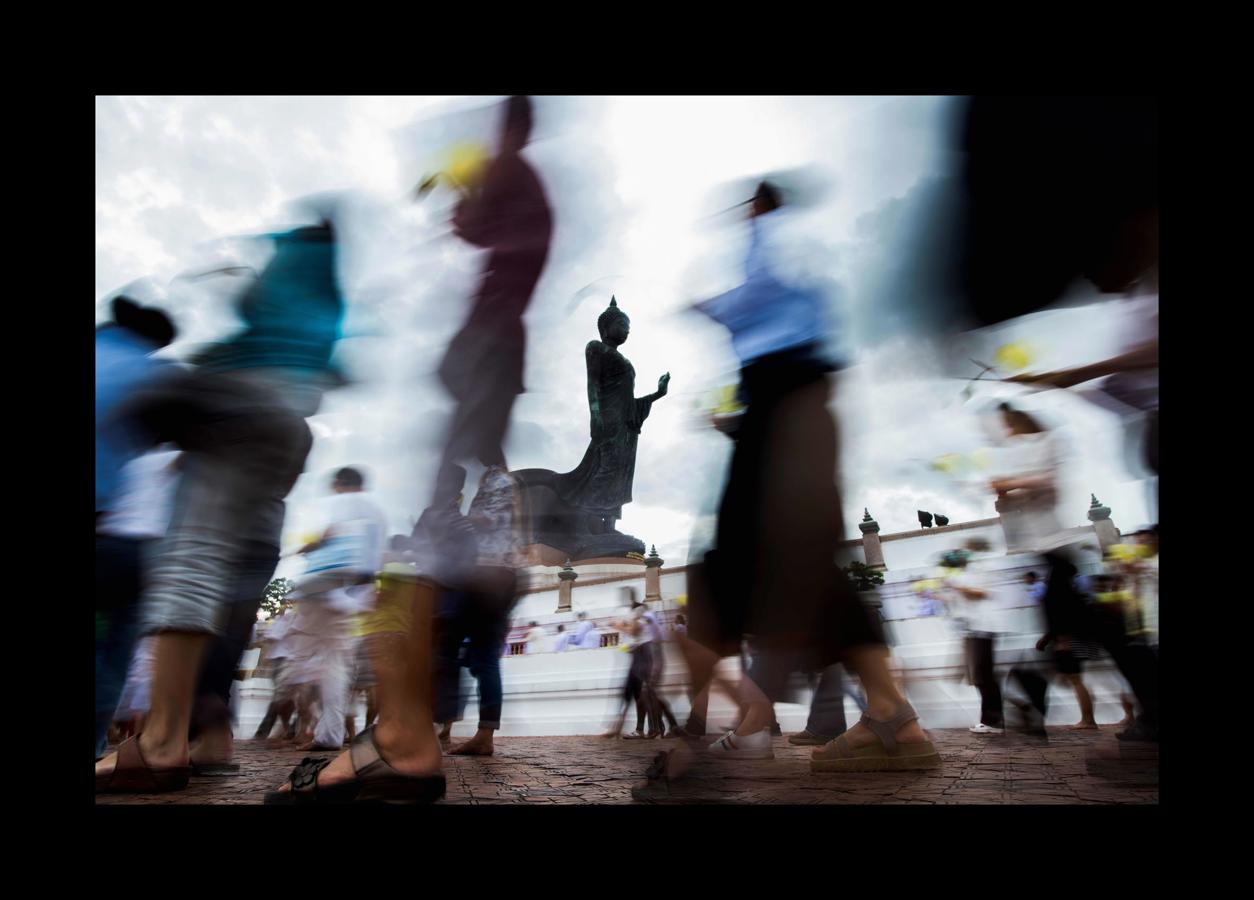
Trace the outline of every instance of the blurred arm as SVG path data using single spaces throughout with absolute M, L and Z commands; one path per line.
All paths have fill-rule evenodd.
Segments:
M 1044 387 L 1067 388 L 1098 378 L 1120 373 L 1159 368 L 1158 341 L 1154 339 L 1129 352 L 1089 365 L 1037 374 L 1027 374 L 1004 379 L 1008 382 L 1030 384 Z

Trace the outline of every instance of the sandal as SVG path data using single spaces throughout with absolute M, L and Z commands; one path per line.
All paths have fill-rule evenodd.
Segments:
M 158 793 L 186 789 L 191 771 L 191 765 L 165 768 L 153 768 L 147 765 L 139 748 L 138 734 L 124 741 L 117 749 L 117 761 L 114 769 L 109 775 L 96 775 L 96 793 Z
M 636 802 L 647 804 L 671 804 L 675 803 L 717 805 L 726 802 L 715 792 L 711 792 L 708 785 L 686 777 L 693 769 L 687 768 L 673 779 L 669 774 L 672 757 L 676 750 L 659 752 L 653 759 L 645 774 L 646 782 L 632 787 L 630 794 Z M 694 757 L 692 765 L 698 764 Z
M 931 740 L 905 744 L 897 742 L 895 734 L 904 725 L 919 718 L 910 703 L 904 703 L 893 717 L 886 721 L 874 720 L 863 714 L 859 722 L 878 738 L 880 745 L 852 746 L 845 733 L 812 753 L 811 771 L 820 772 L 893 771 L 940 768 L 941 760 Z
M 644 784 L 632 788 L 631 793 L 635 800 L 646 803 L 653 802 L 659 799 L 669 798 L 671 794 L 671 783 L 668 773 L 668 769 L 670 756 L 673 751 L 664 751 L 655 755 L 645 774 L 646 780 Z
M 317 782 L 318 775 L 332 760 L 325 757 L 305 757 L 289 776 L 292 787 L 290 791 L 267 792 L 264 803 L 268 805 L 338 804 L 359 803 L 422 804 L 435 803 L 447 792 L 445 775 L 410 776 L 397 772 L 383 759 L 374 739 L 374 726 L 358 734 L 349 751 L 355 777 L 350 780 L 320 787 Z

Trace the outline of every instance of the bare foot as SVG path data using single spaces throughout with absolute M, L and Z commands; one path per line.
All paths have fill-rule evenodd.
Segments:
M 462 755 L 491 756 L 494 752 L 494 746 L 491 738 L 483 739 L 475 737 L 460 745 L 450 751 L 450 755 Z
M 1073 731 L 1095 731 L 1100 729 L 1095 721 L 1093 722 L 1082 722 L 1069 726 L 1068 730 Z
M 232 762 L 234 741 L 232 731 L 228 728 L 204 731 L 189 747 L 189 757 L 194 765 L 220 765 Z

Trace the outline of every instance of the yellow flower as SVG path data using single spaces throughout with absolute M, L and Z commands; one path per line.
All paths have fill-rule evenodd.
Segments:
M 1022 371 L 1032 364 L 1034 355 L 1028 345 L 1022 342 L 1012 342 L 998 348 L 994 357 L 996 365 L 1003 369 L 1014 372 Z
M 961 458 L 958 454 L 948 453 L 936 458 L 932 464 L 933 468 L 945 474 L 951 474 L 960 466 Z
M 1129 604 L 1134 600 L 1131 592 L 1124 590 L 1096 594 L 1096 598 L 1099 603 L 1110 604 Z
M 1117 544 L 1107 548 L 1107 557 L 1115 561 L 1126 563 L 1149 557 L 1149 548 L 1138 544 Z
M 744 407 L 736 398 L 736 385 L 728 385 L 719 389 L 716 395 L 712 414 L 719 415 L 730 415 L 736 413 Z
M 456 185 L 469 186 L 480 179 L 489 161 L 489 155 L 487 149 L 480 145 L 471 143 L 458 143 L 447 151 L 445 165 L 443 171 L 445 176 Z

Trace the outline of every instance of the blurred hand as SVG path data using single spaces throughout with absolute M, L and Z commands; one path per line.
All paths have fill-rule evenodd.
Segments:
M 1036 642 L 1036 651 L 1044 651 L 1048 645 L 1049 641 L 1047 637 L 1043 636 Z
M 1027 373 L 1002 379 L 1002 381 L 1008 383 L 1021 384 L 1040 389 L 1065 388 L 1071 385 L 1066 372 L 1047 372 L 1043 373 Z
M 428 177 L 417 186 L 414 191 L 415 199 L 420 200 L 433 190 L 439 178 L 438 173 Z

